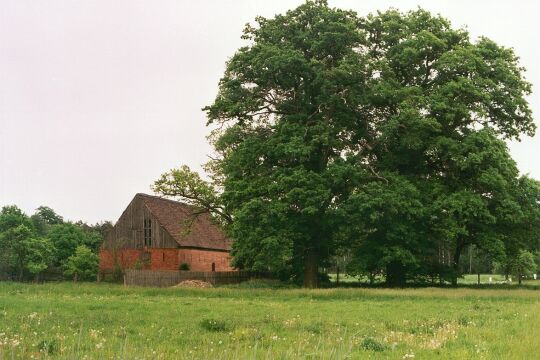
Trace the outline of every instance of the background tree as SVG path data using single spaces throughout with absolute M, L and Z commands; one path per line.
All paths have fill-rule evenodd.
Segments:
M 55 266 L 62 266 L 65 261 L 73 254 L 78 246 L 84 244 L 86 240 L 86 235 L 81 228 L 71 223 L 64 223 L 62 224 L 53 225 L 46 238 L 48 238 L 54 246 L 55 250 L 53 262 Z
M 537 268 L 534 255 L 530 251 L 524 250 L 520 250 L 516 255 L 509 260 L 510 266 L 513 272 L 516 276 L 520 285 L 522 284 L 522 280 L 524 276 L 529 276 L 536 272 Z
M 90 225 L 80 221 L 76 223 L 64 222 L 62 217 L 54 212 L 50 207 L 40 206 L 30 218 L 16 206 L 3 206 L 0 212 L 0 278 L 14 278 L 21 280 L 33 278 L 37 281 L 44 275 L 48 277 L 58 277 L 61 266 L 66 263 L 67 259 L 74 254 L 78 246 L 84 245 L 88 248 L 97 256 L 104 234 L 113 226 L 108 221 Z
M 163 196 L 179 198 L 186 203 L 194 206 L 200 209 L 200 213 L 206 212 L 209 213 L 224 226 L 232 223 L 232 216 L 225 206 L 220 196 L 221 188 L 219 181 L 217 177 L 218 171 L 213 171 L 213 177 L 208 181 L 203 180 L 199 174 L 193 171 L 188 166 L 184 165 L 177 169 L 173 169 L 168 172 L 163 174 L 152 186 L 153 191 Z
M 69 257 L 63 266 L 64 270 L 64 275 L 71 277 L 73 277 L 74 281 L 83 280 L 95 280 L 98 270 L 99 258 L 91 249 L 84 245 L 79 245 L 76 249 L 74 254 Z
M 23 280 L 27 256 L 28 254 L 28 249 L 26 245 L 34 235 L 31 228 L 23 224 L 8 229 L 2 234 L 2 242 L 6 251 L 6 263 L 11 272 L 16 274 L 16 278 L 20 281 Z
M 34 228 L 36 232 L 39 236 L 44 236 L 49 230 L 52 225 L 60 224 L 63 223 L 63 217 L 57 214 L 52 208 L 45 206 L 40 206 L 30 218 L 33 224 Z
M 99 253 L 99 249 L 107 232 L 113 228 L 113 224 L 109 221 L 105 221 L 90 225 L 82 221 L 78 221 L 74 224 L 78 227 L 84 232 L 84 237 L 83 244 L 90 248 L 95 254 Z
M 1 207 L 0 216 L 0 272 L 5 276 L 12 277 L 16 272 L 17 263 L 16 258 L 13 253 L 13 247 L 15 242 L 16 234 L 15 229 L 22 225 L 31 232 L 32 224 L 27 215 L 23 213 L 21 209 L 14 205 Z
M 37 238 L 34 237 L 25 239 L 21 244 L 24 250 L 24 267 L 34 278 L 36 282 L 40 280 L 40 274 L 46 270 L 51 265 L 55 248 L 49 239 L 41 237 Z
M 33 225 L 28 217 L 21 209 L 14 205 L 3 206 L 0 212 L 0 233 L 4 232 L 8 230 L 16 227 L 20 225 L 24 225 L 30 229 Z

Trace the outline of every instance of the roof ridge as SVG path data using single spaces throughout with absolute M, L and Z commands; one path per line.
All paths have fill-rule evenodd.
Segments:
M 230 241 L 218 224 L 213 224 L 211 218 L 207 213 L 194 216 L 190 224 L 192 227 L 189 232 L 184 233 L 185 220 L 190 220 L 193 215 L 198 214 L 196 206 L 158 196 L 141 193 L 137 193 L 134 197 L 139 199 L 165 230 L 180 246 L 222 250 L 230 251 Z
M 168 201 L 173 203 L 182 205 L 186 207 L 193 208 L 197 208 L 193 205 L 192 205 L 179 201 L 163 197 L 155 195 L 153 195 L 142 193 L 137 193 L 136 196 L 146 197 L 151 198 L 158 200 Z

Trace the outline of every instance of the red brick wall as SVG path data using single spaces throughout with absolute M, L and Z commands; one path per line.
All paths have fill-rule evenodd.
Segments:
M 124 249 L 116 252 L 118 266 L 119 265 L 122 268 L 129 268 L 134 266 L 134 265 L 140 257 L 141 251 L 137 249 Z M 114 257 L 112 251 L 106 250 L 101 250 L 100 253 L 100 265 L 99 263 L 100 270 L 113 270 L 115 265 Z
M 146 251 L 150 253 L 150 261 L 142 268 L 153 270 L 178 270 L 180 264 L 185 263 L 189 264 L 192 271 L 212 271 L 212 263 L 215 263 L 215 271 L 229 271 L 233 270 L 230 266 L 230 257 L 228 252 L 192 249 L 171 249 L 149 248 L 148 250 L 138 249 L 124 249 L 117 252 L 118 264 L 123 268 L 133 268 L 138 260 L 142 258 L 142 253 Z M 114 269 L 114 264 L 113 253 L 108 250 L 100 250 L 100 271 L 110 271 Z
M 235 270 L 230 267 L 230 257 L 228 252 L 213 251 L 193 249 L 179 249 L 178 254 L 179 264 L 184 263 L 189 263 L 191 271 L 212 271 L 212 263 L 215 263 L 215 271 L 228 271 Z
M 178 255 L 177 257 L 178 249 L 150 249 L 151 255 L 150 270 L 179 270 Z

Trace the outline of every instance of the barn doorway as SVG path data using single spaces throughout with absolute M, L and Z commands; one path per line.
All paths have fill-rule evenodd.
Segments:
M 212 263 L 211 267 L 211 271 L 213 272 L 217 271 L 215 269 L 215 266 L 216 268 L 215 263 Z

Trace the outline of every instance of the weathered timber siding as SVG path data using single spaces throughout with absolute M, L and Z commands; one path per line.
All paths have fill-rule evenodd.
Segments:
M 208 282 L 215 285 L 235 284 L 255 278 L 261 277 L 260 275 L 242 271 L 218 272 L 206 272 L 184 271 L 158 271 L 136 270 L 130 269 L 125 272 L 125 284 L 128 285 L 142 286 L 163 287 L 173 286 L 185 280 L 199 280 Z
M 144 218 L 151 219 L 152 239 L 152 248 L 177 248 L 177 243 L 164 229 L 156 219 L 150 212 L 140 197 L 136 196 L 124 211 L 112 230 L 106 235 L 103 245 L 103 249 L 109 250 L 114 249 L 142 249 L 144 246 Z

